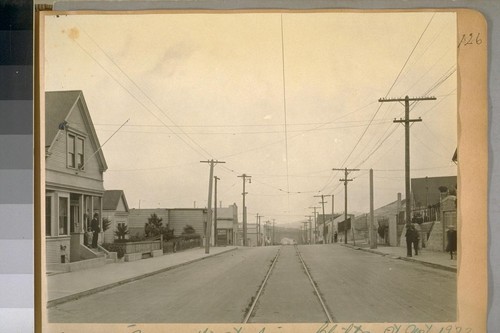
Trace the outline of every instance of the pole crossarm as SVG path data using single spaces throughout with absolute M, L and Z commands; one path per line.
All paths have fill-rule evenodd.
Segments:
M 403 102 L 407 100 L 410 101 L 415 101 L 432 100 L 436 100 L 436 97 L 431 96 L 417 97 L 411 97 L 407 96 L 404 98 L 381 98 L 377 101 L 382 102 Z
M 412 204 L 410 198 L 411 198 L 410 157 L 410 128 L 411 123 L 416 122 L 420 122 L 423 120 L 421 118 L 417 119 L 410 119 L 410 101 L 417 101 L 436 100 L 436 97 L 430 97 L 426 96 L 420 97 L 412 97 L 406 96 L 403 98 L 380 98 L 378 102 L 404 102 L 405 114 L 405 118 L 398 120 L 394 119 L 394 123 L 402 123 L 405 128 L 405 197 L 407 203 L 405 209 L 406 220 L 406 224 L 409 224 L 411 221 L 411 209 Z
M 353 181 L 353 179 L 348 179 L 347 177 L 349 173 L 349 172 L 356 171 L 360 171 L 360 169 L 350 169 L 346 167 L 344 168 L 334 168 L 331 170 L 338 171 L 344 171 L 344 179 L 340 179 L 338 180 L 344 182 L 344 187 L 345 197 L 344 201 L 345 205 L 344 216 L 344 225 L 345 223 L 344 232 L 344 243 L 347 244 L 347 215 L 348 217 L 347 208 L 348 197 L 347 192 L 347 185 L 349 181 Z M 353 239 L 353 243 L 355 246 L 355 239 L 354 234 L 353 221 L 351 221 L 351 227 Z
M 321 197 L 322 200 L 318 203 L 321 203 L 322 204 L 323 222 L 323 241 L 325 245 L 326 243 L 326 220 L 325 216 L 324 205 L 326 202 L 324 199 L 325 195 L 321 194 L 323 195 L 317 195 L 313 197 Z M 317 231 L 317 224 L 315 227 L 316 233 Z
M 398 123 L 415 122 L 420 122 L 423 120 L 419 117 L 418 119 L 410 119 L 406 120 L 401 118 L 398 120 L 394 119 L 393 121 L 394 123 Z

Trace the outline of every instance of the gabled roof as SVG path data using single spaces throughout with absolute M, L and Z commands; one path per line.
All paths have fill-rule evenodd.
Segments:
M 65 122 L 69 127 L 71 125 L 68 120 L 77 103 L 81 103 L 82 117 L 84 118 L 86 127 L 88 131 L 89 137 L 96 150 L 101 147 L 87 106 L 82 91 L 78 90 L 74 91 L 51 91 L 45 93 L 45 143 L 47 152 L 49 153 L 57 136 L 60 132 L 65 130 Z M 102 151 L 100 148 L 96 154 L 99 163 L 103 171 L 107 170 L 107 165 Z
M 413 200 L 415 207 L 423 207 L 432 206 L 440 202 L 440 192 L 439 187 L 443 186 L 449 189 L 457 189 L 457 176 L 445 176 L 443 177 L 433 177 L 415 178 L 411 179 L 411 191 Z
M 112 211 L 117 209 L 120 199 L 122 199 L 126 210 L 128 213 L 129 209 L 128 204 L 125 197 L 123 190 L 107 190 L 104 192 L 103 199 L 103 210 L 108 210 Z
M 317 217 L 317 224 L 323 224 L 324 218 L 327 221 L 332 220 L 332 214 L 325 214 L 323 217 L 323 214 L 318 214 Z M 344 214 L 340 214 L 336 213 L 334 214 L 333 215 L 334 219 L 335 219 L 339 216 Z

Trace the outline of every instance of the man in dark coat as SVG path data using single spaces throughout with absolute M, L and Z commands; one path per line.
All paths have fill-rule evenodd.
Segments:
M 415 253 L 415 255 L 418 255 L 418 251 L 419 245 L 420 236 L 419 231 L 418 231 L 416 226 L 414 225 L 412 225 L 412 241 Z
M 412 257 L 412 245 L 414 241 L 414 237 L 415 233 L 414 227 L 410 224 L 408 224 L 407 227 L 405 235 L 406 239 L 407 249 L 407 257 Z
M 98 213 L 95 213 L 91 222 L 91 229 L 93 233 L 92 242 L 92 248 L 97 248 L 98 237 L 98 233 L 100 232 L 99 220 L 99 216 Z
M 450 256 L 452 260 L 453 258 L 453 253 L 456 252 L 457 248 L 457 233 L 454 225 L 450 225 L 448 228 L 447 235 L 447 242 L 448 240 L 446 251 L 450 253 Z

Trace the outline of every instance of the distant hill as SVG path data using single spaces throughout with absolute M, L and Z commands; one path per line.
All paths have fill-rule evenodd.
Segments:
M 274 240 L 275 244 L 279 244 L 283 238 L 294 240 L 298 243 L 300 229 L 298 227 L 296 228 L 285 227 L 279 226 L 275 226 L 274 230 L 275 234 L 275 236 Z

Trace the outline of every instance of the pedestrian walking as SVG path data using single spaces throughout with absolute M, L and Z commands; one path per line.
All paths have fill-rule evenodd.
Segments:
M 92 248 L 97 248 L 98 236 L 98 235 L 100 231 L 99 221 L 99 217 L 98 213 L 95 213 L 91 222 L 91 229 L 93 233 L 92 238 Z
M 456 253 L 457 247 L 457 233 L 454 225 L 450 225 L 448 228 L 447 235 L 447 246 L 446 251 L 450 253 L 450 259 L 453 259 L 453 255 L 455 251 Z
M 415 233 L 413 232 L 415 231 L 414 227 L 410 224 L 408 224 L 407 227 L 405 235 L 406 239 L 407 249 L 407 257 L 412 257 L 412 249 L 413 241 Z

